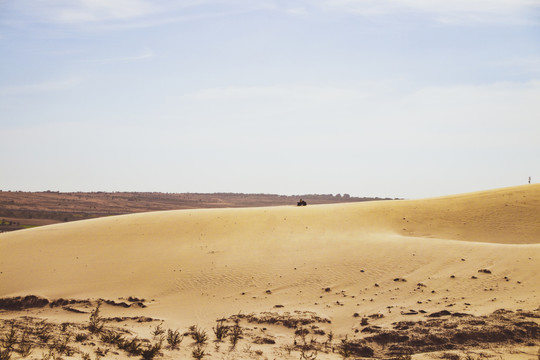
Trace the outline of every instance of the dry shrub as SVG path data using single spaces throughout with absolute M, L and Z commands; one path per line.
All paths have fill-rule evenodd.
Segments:
M 272 324 L 281 325 L 293 329 L 302 326 L 309 325 L 315 323 L 332 323 L 329 319 L 317 316 L 316 313 L 306 311 L 304 312 L 296 312 L 292 314 L 289 313 L 281 314 L 273 312 L 262 312 L 258 314 L 252 314 L 246 315 L 242 314 L 234 315 L 230 319 L 234 321 L 244 319 L 251 323 L 264 324 Z
M 88 329 L 91 333 L 99 333 L 102 331 L 105 324 L 105 319 L 100 316 L 99 312 L 101 303 L 98 303 L 96 307 L 91 313 Z
M 441 359 L 452 360 L 460 360 L 461 358 L 458 354 L 448 353 L 443 353 L 440 357 Z
M 163 345 L 159 342 L 158 342 L 151 345 L 145 349 L 141 350 L 141 355 L 143 360 L 151 360 L 159 354 L 162 346 Z
M 341 340 L 341 344 L 338 348 L 338 353 L 345 359 L 352 356 L 369 357 L 373 357 L 375 351 L 371 347 L 367 346 L 363 340 L 353 340 L 349 341 L 346 336 L 346 338 Z
M 229 337 L 231 344 L 231 349 L 235 348 L 238 342 L 242 337 L 242 330 L 240 326 L 239 327 L 239 322 L 238 319 L 232 327 L 231 326 Z
M 9 310 L 17 310 L 17 311 L 25 309 L 34 308 L 40 308 L 45 306 L 49 304 L 49 300 L 44 298 L 39 297 L 34 295 L 29 295 L 24 297 L 18 297 L 4 298 L 0 299 L 0 309 Z
M 167 341 L 171 349 L 175 349 L 179 348 L 180 344 L 183 340 L 183 335 L 180 334 L 178 330 L 173 331 L 170 329 L 168 329 L 167 336 Z
M 224 324 L 225 320 L 221 319 L 216 321 L 216 326 L 212 328 L 216 337 L 216 341 L 221 342 L 227 335 L 230 327 Z
M 204 330 L 200 329 L 197 325 L 194 325 L 189 328 L 189 333 L 197 345 L 204 345 L 208 342 L 208 338 L 206 330 Z
M 201 360 L 202 359 L 209 354 L 206 353 L 206 347 L 201 343 L 197 343 L 197 345 L 193 348 L 192 353 L 192 357 L 197 360 Z

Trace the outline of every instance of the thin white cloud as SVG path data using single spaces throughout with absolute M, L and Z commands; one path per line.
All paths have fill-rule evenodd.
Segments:
M 144 0 L 117 0 L 113 1 L 103 0 L 62 0 L 58 1 L 44 0 L 38 1 L 23 1 L 22 7 L 33 15 L 46 18 L 54 22 L 68 23 L 97 22 L 115 20 L 124 20 L 144 16 L 157 12 L 160 9 L 150 1 Z
M 277 99 L 296 100 L 319 101 L 334 101 L 339 100 L 341 101 L 359 99 L 367 97 L 369 93 L 353 89 L 333 87 L 318 87 L 296 86 L 261 86 L 257 87 L 238 87 L 216 88 L 204 89 L 189 96 L 193 99 L 206 101 L 207 100 L 242 100 L 259 98 L 260 99 Z
M 19 0 L 15 3 L 9 5 L 13 12 L 20 15 L 19 22 L 35 22 L 71 25 L 81 28 L 105 29 L 149 27 L 163 24 L 238 14 L 259 9 L 269 8 L 264 0 L 247 1 L 243 0 L 230 1 L 216 0 L 116 0 L 112 1 L 108 0 Z M 9 24 L 14 25 L 15 20 L 11 19 Z
M 188 14 L 180 15 L 165 15 L 131 20 L 133 21 L 115 22 L 105 22 L 97 25 L 93 23 L 92 28 L 98 30 L 115 30 L 141 28 L 149 28 L 157 26 L 178 23 L 227 17 L 241 15 L 253 11 L 253 9 L 245 9 L 247 10 L 227 11 L 205 12 L 196 13 L 198 12 L 192 12 Z
M 72 77 L 70 78 L 47 82 L 43 82 L 31 84 L 15 85 L 11 85 L 0 87 L 0 96 L 26 95 L 27 94 L 41 93 L 61 91 L 67 90 L 75 87 L 82 81 L 82 77 Z
M 454 0 L 450 1 L 444 0 L 321 0 L 319 4 L 326 9 L 345 11 L 362 15 L 384 15 L 389 13 L 406 12 L 418 13 L 427 15 L 438 21 L 448 23 L 495 23 L 518 24 L 539 24 L 538 15 L 540 11 L 540 2 L 536 0 Z
M 305 15 L 331 12 L 352 13 L 364 16 L 377 16 L 396 13 L 410 13 L 419 14 L 440 22 L 457 24 L 472 23 L 539 24 L 540 2 L 535 0 L 419 0 L 294 0 L 284 3 L 277 0 L 160 0 L 21 0 L 8 5 L 22 16 L 20 21 L 32 21 L 72 25 L 77 27 L 96 26 L 101 29 L 143 27 L 222 16 L 229 16 L 254 11 L 278 11 L 292 15 Z

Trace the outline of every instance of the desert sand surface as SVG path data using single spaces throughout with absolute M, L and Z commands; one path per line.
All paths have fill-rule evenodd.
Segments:
M 343 204 L 222 209 L 180 210 L 133 214 L 58 224 L 0 234 L 0 308 L 3 342 L 12 329 L 19 337 L 10 353 L 13 359 L 27 355 L 18 349 L 25 333 L 33 351 L 26 358 L 130 358 L 125 339 L 140 339 L 143 350 L 159 342 L 161 334 L 154 336 L 157 325 L 186 335 L 177 350 L 164 341 L 154 358 L 187 359 L 195 357 L 194 351 L 204 349 L 206 359 L 339 359 L 343 358 L 416 359 L 538 359 L 540 336 L 540 185 L 536 184 L 421 200 L 379 201 Z M 214 331 L 220 318 L 231 334 L 234 325 L 243 333 L 233 348 L 231 335 L 218 343 Z M 104 318 L 104 328 L 93 333 L 88 329 L 91 313 L 100 302 L 99 319 Z M 38 328 L 47 324 L 52 337 L 40 342 Z M 208 340 L 196 347 L 197 329 L 207 332 Z M 134 349 L 133 356 L 152 356 Z M 111 340 L 111 334 L 120 334 L 124 340 Z M 66 339 L 68 351 L 57 344 Z

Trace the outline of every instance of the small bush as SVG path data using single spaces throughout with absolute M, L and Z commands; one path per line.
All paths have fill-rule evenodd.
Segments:
M 343 338 L 339 347 L 338 348 L 338 353 L 345 359 L 351 356 L 369 357 L 373 357 L 374 351 L 372 348 L 357 341 L 349 341 L 346 336 L 344 340 Z
M 162 324 L 158 324 L 151 332 L 151 335 L 152 333 L 154 339 L 157 339 L 161 337 L 161 336 L 165 334 L 165 330 L 162 328 Z
M 149 348 L 142 350 L 141 355 L 143 360 L 151 360 L 158 355 L 161 349 L 161 343 L 159 342 L 150 346 Z
M 87 340 L 88 339 L 88 335 L 83 333 L 79 333 L 75 335 L 75 341 L 78 342 L 82 342 Z
M 242 336 L 242 330 L 240 326 L 239 325 L 238 321 L 236 321 L 234 326 L 232 326 L 230 332 L 229 336 L 231 344 L 231 349 L 235 348 L 239 340 Z
M 198 343 L 194 348 L 192 351 L 192 355 L 194 359 L 199 360 L 203 359 L 206 355 L 207 357 L 206 350 L 206 349 L 204 345 L 200 343 Z
M 13 351 L 13 346 L 16 344 L 18 335 L 14 323 L 12 323 L 11 326 L 10 330 L 5 334 L 4 333 L 4 337 L 2 340 L 2 345 L 6 350 Z
M 101 303 L 98 303 L 95 309 L 92 311 L 88 328 L 91 333 L 100 333 L 103 329 L 105 322 L 105 320 L 99 315 L 99 311 Z
M 19 353 L 23 358 L 29 356 L 32 351 L 33 346 L 29 339 L 29 335 L 26 329 L 25 329 L 22 334 L 21 339 L 19 342 L 17 351 L 19 352 Z
M 342 356 L 343 359 L 345 359 L 349 358 L 352 354 L 352 352 L 349 346 L 348 345 L 347 338 L 343 339 L 345 340 L 341 340 L 342 342 L 338 348 L 337 350 L 339 355 Z
M 216 326 L 212 328 L 216 337 L 217 341 L 220 342 L 226 337 L 229 330 L 229 326 L 225 325 L 224 326 L 224 321 L 223 319 L 217 321 Z
M 120 334 L 113 331 L 104 331 L 101 336 L 101 340 L 106 343 L 112 344 L 118 346 L 124 342 L 124 338 Z
M 58 338 L 57 338 L 53 340 L 52 349 L 53 349 L 60 354 L 64 354 L 69 356 L 70 353 L 72 353 L 72 350 L 68 345 L 70 341 L 70 336 L 71 335 L 67 334 L 62 337 Z
M 190 334 L 197 345 L 204 345 L 208 342 L 208 337 L 206 331 L 199 328 L 195 325 L 194 325 L 190 327 Z
M 51 338 L 51 324 L 48 323 L 44 320 L 43 320 L 36 324 L 35 331 L 36 334 L 41 341 L 46 344 Z
M 178 330 L 172 331 L 170 328 L 167 333 L 167 341 L 171 349 L 175 349 L 179 348 L 179 346 L 183 339 L 183 335 L 180 335 L 179 331 Z
M 136 337 L 129 340 L 124 340 L 120 345 L 119 343 L 119 348 L 127 352 L 132 355 L 140 355 L 142 351 L 141 348 L 142 347 L 140 342 L 138 338 Z
M 328 333 L 327 334 L 327 339 L 324 343 L 325 348 L 328 348 L 332 343 L 334 335 L 333 331 L 332 330 Z
M 457 354 L 447 353 L 443 353 L 440 358 L 442 359 L 453 360 L 459 360 L 462 358 Z

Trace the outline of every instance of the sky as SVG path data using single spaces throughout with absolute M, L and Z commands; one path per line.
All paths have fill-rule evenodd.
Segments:
M 82 0 L 0 0 L 0 150 L 3 160 L 0 169 L 0 189 L 16 191 L 120 191 L 273 193 L 291 195 L 308 193 L 410 198 L 423 198 L 526 184 L 530 175 L 533 183 L 540 181 L 540 0 Z

